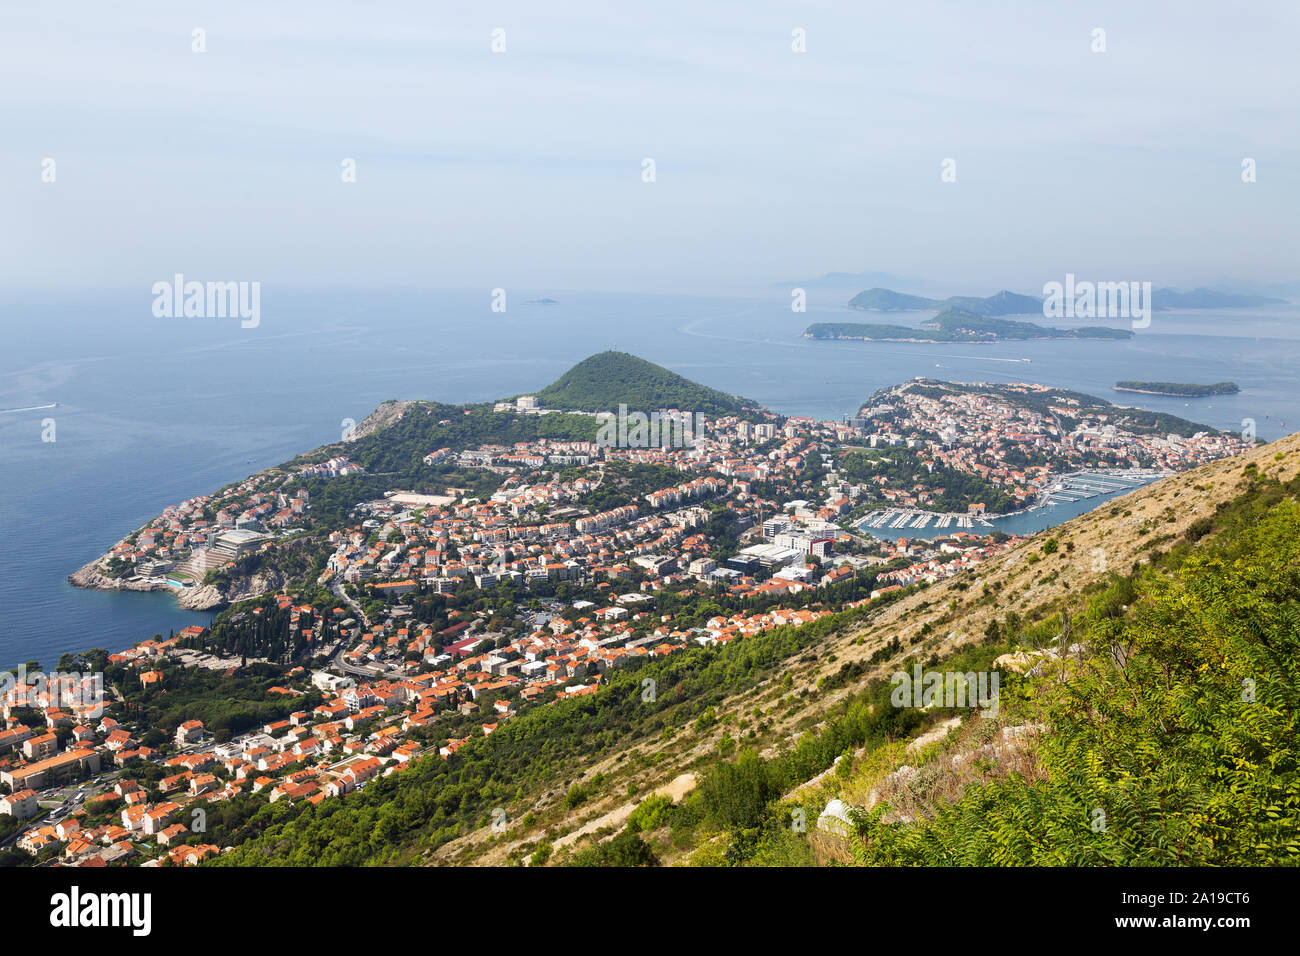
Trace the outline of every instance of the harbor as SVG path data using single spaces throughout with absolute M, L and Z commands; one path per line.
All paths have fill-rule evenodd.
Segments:
M 1158 469 L 1097 469 L 1073 472 L 1054 477 L 1038 495 L 1033 505 L 1016 511 L 998 515 L 929 512 L 916 509 L 890 507 L 873 510 L 855 523 L 858 529 L 879 538 L 916 537 L 937 537 L 956 531 L 987 534 L 996 531 L 1020 535 L 1031 534 L 1051 527 L 1091 510 L 1104 502 L 1173 473 Z
M 1059 503 L 1072 503 L 1131 490 L 1173 473 L 1156 469 L 1114 469 L 1076 472 L 1057 477 L 1040 495 L 1036 507 Z
M 937 513 L 906 509 L 887 508 L 871 512 L 858 523 L 859 528 L 865 530 L 895 530 L 899 529 L 920 530 L 927 528 L 933 520 L 935 530 L 953 528 L 957 530 L 973 529 L 977 523 L 983 527 L 993 527 L 984 516 L 961 513 Z

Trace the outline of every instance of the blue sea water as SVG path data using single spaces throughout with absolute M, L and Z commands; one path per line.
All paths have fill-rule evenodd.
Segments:
M 894 541 L 901 538 L 929 539 L 943 537 L 957 531 L 980 534 L 998 531 L 1013 535 L 1028 535 L 1059 525 L 1070 519 L 1093 510 L 1103 503 L 1126 494 L 1142 485 L 1136 483 L 1130 488 L 1114 491 L 1075 501 L 1058 500 L 1040 507 L 1035 507 L 1009 514 L 989 517 L 987 525 L 976 523 L 970 528 L 962 528 L 956 525 L 940 527 L 935 522 L 923 528 L 891 528 L 886 525 L 877 528 L 859 524 L 859 530 L 886 541 Z
M 788 288 L 763 289 L 742 295 L 697 296 L 510 290 L 506 313 L 492 313 L 490 292 L 285 290 L 263 283 L 261 323 L 246 330 L 234 319 L 157 319 L 148 290 L 80 297 L 8 293 L 0 302 L 6 347 L 0 358 L 0 667 L 31 659 L 52 667 L 62 652 L 92 647 L 117 648 L 211 617 L 179 609 L 168 593 L 101 593 L 72 588 L 65 577 L 170 504 L 210 491 L 340 436 L 345 418 L 359 421 L 385 398 L 422 398 L 453 402 L 488 400 L 539 389 L 589 354 L 614 347 L 641 356 L 710 386 L 754 399 L 784 414 L 838 419 L 853 413 L 874 390 L 919 376 L 959 381 L 1029 381 L 1064 387 L 1234 430 L 1253 418 L 1260 438 L 1274 438 L 1300 427 L 1300 312 L 1289 308 L 1241 312 L 1155 313 L 1151 326 L 1129 341 L 1038 341 L 976 346 L 814 341 L 800 337 L 809 322 L 873 320 L 843 308 L 843 292 L 812 293 L 807 314 L 792 313 Z M 1111 388 L 1120 379 L 1239 383 L 1241 394 L 1194 400 L 1116 393 Z M 56 441 L 42 442 L 43 420 L 54 418 Z M 923 316 L 905 314 L 885 321 L 916 322 Z M 58 402 L 55 409 L 13 411 Z

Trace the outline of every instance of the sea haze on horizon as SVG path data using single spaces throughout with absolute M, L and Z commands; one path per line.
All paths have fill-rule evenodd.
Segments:
M 719 280 L 752 282 L 868 267 L 908 275 L 939 273 L 968 287 L 995 273 L 1014 289 L 1072 273 L 1090 278 L 1184 284 L 1193 277 L 1295 280 L 1300 194 L 1300 127 L 1295 123 L 1297 3 L 1266 0 L 1227 13 L 1214 1 L 965 4 L 934 0 L 889 5 L 667 0 L 651 5 L 513 0 L 467 4 L 317 0 L 307 17 L 279 4 L 7 0 L 1 37 L 0 208 L 21 227 L 0 232 L 8 279 L 90 288 L 187 272 L 230 281 L 278 275 L 321 286 L 373 283 L 682 291 Z M 344 180 L 344 160 L 355 160 L 355 181 Z M 1243 183 L 1244 158 L 1258 175 Z
M 360 420 L 385 399 L 430 399 L 452 403 L 485 401 L 540 389 L 587 355 L 617 347 L 707 385 L 756 400 L 783 414 L 842 419 L 880 388 L 921 376 L 957 381 L 1028 381 L 1063 387 L 1233 430 L 1250 417 L 1266 440 L 1300 427 L 1300 392 L 1292 372 L 1300 363 L 1300 313 L 1292 308 L 1190 313 L 1161 312 L 1131 341 L 1026 341 L 974 346 L 810 341 L 800 335 L 814 321 L 917 322 L 923 315 L 848 312 L 842 290 L 811 291 L 808 312 L 792 313 L 788 289 L 772 288 L 741 298 L 509 290 L 507 313 L 491 313 L 489 292 L 285 291 L 263 284 L 261 325 L 243 330 L 236 319 L 156 319 L 148 295 L 7 297 L 0 305 L 8 340 L 0 365 L 0 410 L 59 403 L 56 409 L 0 413 L 0 486 L 5 490 L 0 515 L 0 603 L 6 618 L 0 637 L 0 668 L 33 658 L 51 668 L 62 652 L 101 646 L 115 651 L 152 635 L 212 618 L 179 609 L 169 593 L 101 593 L 71 588 L 65 577 L 171 504 L 218 488 L 340 437 L 343 418 Z M 1196 382 L 1237 381 L 1241 394 L 1192 400 L 1112 392 L 1120 379 Z M 41 442 L 41 420 L 55 418 L 57 442 Z

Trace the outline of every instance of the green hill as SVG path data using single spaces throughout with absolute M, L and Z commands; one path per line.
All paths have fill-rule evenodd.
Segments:
M 874 288 L 862 292 L 852 298 L 847 305 L 850 309 L 876 311 L 931 311 L 959 310 L 981 316 L 990 316 L 1042 314 L 1042 303 L 1039 299 L 1003 290 L 989 297 L 955 296 L 940 300 L 903 293 L 883 288 Z
M 584 359 L 554 382 L 535 394 L 545 408 L 591 411 L 616 411 L 621 403 L 631 410 L 646 413 L 663 408 L 673 408 L 712 416 L 738 415 L 757 407 L 757 403 L 701 385 L 663 367 L 629 354 L 615 351 L 606 351 Z
M 990 316 L 1042 314 L 1042 303 L 1039 299 L 1002 290 L 994 295 L 987 297 L 971 297 L 957 296 L 951 297 L 940 304 L 940 309 L 957 309 L 983 316 Z
M 940 300 L 931 299 L 882 288 L 874 288 L 862 292 L 853 297 L 848 304 L 849 308 L 861 310 L 890 311 L 922 311 L 940 308 Z
M 990 339 L 997 340 L 1046 338 L 1051 339 L 1125 339 L 1133 337 L 1133 332 L 1126 329 L 1113 329 L 1105 327 L 1080 327 L 1059 329 L 1041 326 L 1034 323 L 994 317 L 957 308 L 950 308 L 922 324 L 960 340 Z

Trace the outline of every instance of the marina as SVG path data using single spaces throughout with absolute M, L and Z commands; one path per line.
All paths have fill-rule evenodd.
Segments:
M 1000 531 L 1012 534 L 1029 534 L 1055 525 L 1090 510 L 1105 501 L 1169 475 L 1169 471 L 1157 469 L 1097 469 L 1077 472 L 1056 476 L 1039 494 L 1034 504 L 1026 508 L 1005 514 L 988 516 L 964 513 L 939 513 L 903 508 L 887 507 L 871 511 L 855 524 L 859 530 L 882 538 L 905 537 L 932 537 L 959 530 L 977 533 Z
M 889 530 L 900 529 L 919 530 L 927 528 L 933 521 L 935 529 L 943 529 L 955 526 L 959 529 L 971 529 L 977 525 L 991 529 L 992 523 L 983 516 L 957 513 L 937 513 L 906 509 L 887 508 L 871 512 L 859 521 L 858 528 L 865 530 L 885 529 Z
M 1105 471 L 1087 471 L 1072 473 L 1058 477 L 1042 492 L 1037 503 L 1038 507 L 1059 503 L 1072 503 L 1131 490 L 1172 473 L 1154 469 L 1117 469 Z

